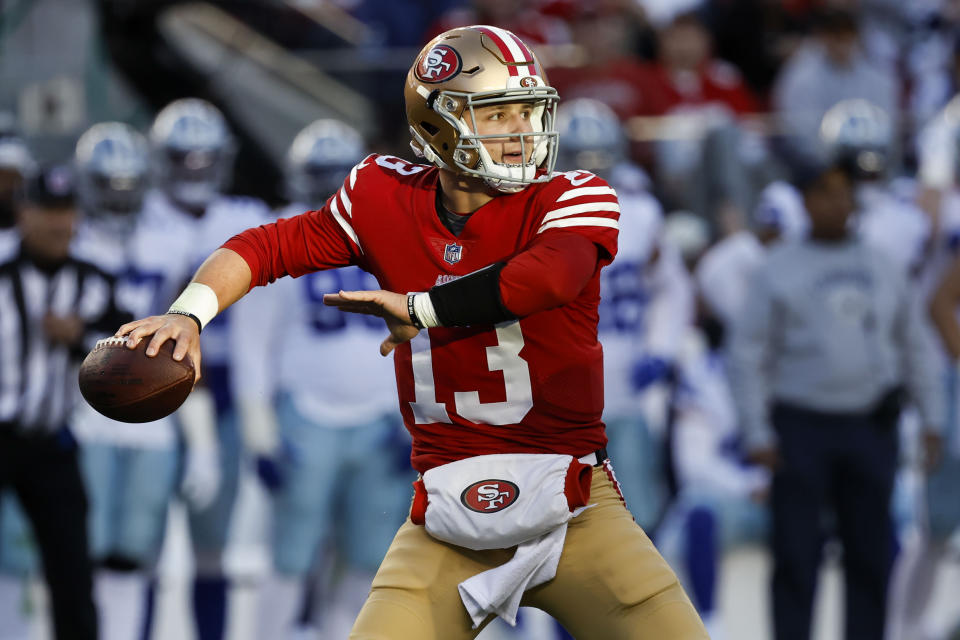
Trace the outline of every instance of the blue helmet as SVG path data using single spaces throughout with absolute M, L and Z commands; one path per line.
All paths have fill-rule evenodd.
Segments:
M 839 163 L 846 167 L 856 179 L 872 179 L 884 176 L 889 165 L 894 139 L 894 133 L 890 116 L 880 107 L 864 99 L 847 99 L 839 102 L 828 110 L 821 121 L 820 132 L 820 139 L 831 161 Z
M 326 199 L 338 189 L 351 168 L 368 153 L 362 136 L 356 129 L 336 119 L 320 119 L 312 123 L 299 132 L 291 145 L 286 157 L 285 174 L 287 197 L 292 201 L 314 208 L 320 207 Z
M 156 117 L 150 131 L 150 141 L 153 148 L 158 185 L 176 203 L 189 208 L 204 208 L 222 192 L 231 177 L 234 152 L 234 141 L 225 119 L 219 110 L 208 102 L 193 97 L 175 101 L 165 107 Z
M 78 140 L 75 153 L 75 165 L 77 173 L 80 204 L 85 213 L 91 215 L 128 216 L 137 214 L 142 208 L 150 177 L 150 152 L 146 138 L 131 126 L 120 122 L 104 122 L 92 126 Z
M 617 115 L 604 103 L 588 98 L 578 98 L 562 104 L 558 111 L 557 122 L 557 129 L 559 133 L 559 159 L 558 164 L 563 170 L 583 169 L 598 173 L 603 173 L 627 159 L 627 142 L 625 134 Z

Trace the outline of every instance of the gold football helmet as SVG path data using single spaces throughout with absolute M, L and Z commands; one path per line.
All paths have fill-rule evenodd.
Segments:
M 416 154 L 439 167 L 461 174 L 483 178 L 491 187 L 504 192 L 518 192 L 533 183 L 548 180 L 555 163 L 558 135 L 554 125 L 556 106 L 559 100 L 556 90 L 548 85 L 542 65 L 528 47 L 512 32 L 492 26 L 477 25 L 450 30 L 436 37 L 423 48 L 407 76 L 405 91 L 406 112 L 412 137 L 411 146 Z M 486 139 L 504 139 L 504 134 L 478 135 L 474 108 L 493 104 L 526 102 L 533 103 L 532 132 L 520 135 L 522 164 L 495 163 L 482 143 Z

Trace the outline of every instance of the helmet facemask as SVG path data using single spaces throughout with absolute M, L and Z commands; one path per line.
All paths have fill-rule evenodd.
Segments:
M 457 173 L 481 178 L 492 188 L 502 192 L 511 193 L 520 191 L 533 183 L 547 181 L 556 161 L 558 136 L 555 126 L 556 106 L 559 100 L 556 90 L 547 86 L 476 92 L 438 91 L 428 101 L 432 109 L 458 132 L 453 156 L 453 166 L 446 166 L 434 153 L 424 152 L 427 159 Z M 476 109 L 492 105 L 525 102 L 533 104 L 532 131 L 514 134 L 497 133 L 491 134 L 477 134 Z M 483 142 L 492 140 L 505 141 L 519 138 L 523 161 L 519 164 L 510 164 L 494 161 Z M 413 130 L 415 142 L 426 150 L 430 149 L 428 144 Z

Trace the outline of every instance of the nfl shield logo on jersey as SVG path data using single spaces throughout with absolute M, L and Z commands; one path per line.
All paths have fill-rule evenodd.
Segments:
M 455 244 L 446 244 L 444 252 L 444 260 L 452 265 L 460 261 L 462 254 L 462 246 L 454 243 Z

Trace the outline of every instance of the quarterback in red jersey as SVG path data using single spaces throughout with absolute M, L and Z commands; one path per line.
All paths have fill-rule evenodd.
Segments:
M 604 447 L 602 353 L 597 337 L 600 270 L 616 255 L 619 207 L 614 189 L 589 172 L 552 173 L 558 139 L 553 122 L 558 99 L 535 56 L 517 36 L 497 27 L 473 26 L 444 32 L 425 47 L 407 76 L 406 100 L 413 150 L 430 164 L 413 164 L 392 156 L 372 155 L 356 166 L 322 209 L 251 229 L 233 238 L 207 259 L 169 313 L 121 326 L 131 346 L 152 335 L 147 352 L 154 355 L 166 339 L 176 340 L 174 357 L 200 359 L 198 332 L 208 320 L 257 285 L 318 270 L 356 264 L 378 277 L 381 291 L 331 292 L 324 302 L 348 311 L 383 316 L 389 331 L 380 353 L 394 353 L 400 409 L 413 438 L 413 465 L 422 475 L 426 527 L 421 513 L 398 530 L 350 639 L 471 638 L 496 614 L 511 622 L 519 603 L 551 612 L 576 638 L 622 638 L 707 639 L 706 632 L 676 578 L 624 506 Z M 549 495 L 547 481 L 528 477 L 535 461 L 560 465 L 559 488 L 570 499 L 577 464 L 583 467 L 587 510 L 574 509 L 530 540 L 497 546 L 498 532 L 472 546 L 446 543 L 434 535 L 441 502 L 429 480 L 495 467 L 499 476 L 449 488 L 467 510 L 517 521 L 531 514 L 508 509 L 522 495 Z M 503 564 L 531 566 L 521 581 L 494 571 Z

